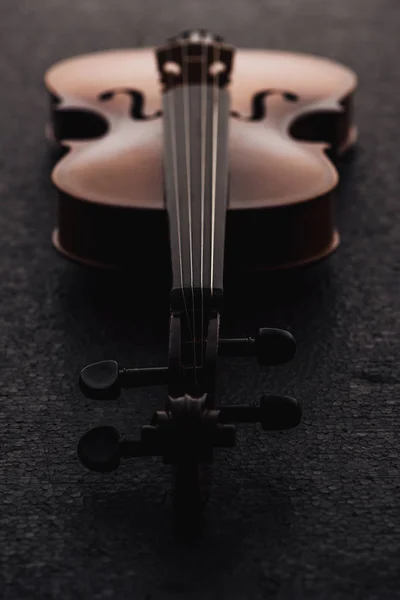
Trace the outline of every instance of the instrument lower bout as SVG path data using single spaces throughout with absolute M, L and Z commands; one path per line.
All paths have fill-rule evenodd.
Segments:
M 236 276 L 238 272 L 274 270 L 303 266 L 326 258 L 337 249 L 340 239 L 339 233 L 334 226 L 333 198 L 329 195 L 304 204 L 274 209 L 256 210 L 228 211 L 226 220 L 225 253 L 224 269 L 227 277 Z M 53 232 L 53 244 L 62 255 L 75 262 L 99 268 L 139 270 L 144 267 L 150 271 L 167 273 L 171 270 L 171 262 L 167 213 L 163 211 L 129 210 L 114 210 L 103 205 L 90 204 L 69 198 L 59 199 L 60 226 Z M 152 230 L 149 236 L 149 222 Z

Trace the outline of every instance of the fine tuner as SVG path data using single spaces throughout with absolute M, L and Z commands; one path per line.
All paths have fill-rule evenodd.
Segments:
M 122 457 L 159 456 L 175 470 L 174 513 L 178 523 L 186 528 L 197 523 L 210 491 L 210 477 L 214 448 L 235 446 L 235 423 L 259 423 L 264 430 L 281 430 L 298 426 L 303 412 L 298 401 L 288 396 L 263 396 L 258 405 L 219 405 L 215 390 L 218 356 L 254 356 L 260 365 L 273 366 L 292 360 L 297 344 L 289 331 L 262 327 L 254 338 L 222 339 L 219 335 L 225 279 L 251 270 L 263 277 L 263 272 L 306 265 L 328 257 L 340 243 L 333 216 L 333 195 L 339 180 L 335 163 L 356 141 L 352 104 L 357 81 L 353 72 L 333 61 L 312 56 L 274 51 L 238 50 L 203 29 L 185 32 L 154 49 L 119 50 L 89 54 L 60 62 L 47 71 L 45 81 L 50 95 L 51 117 L 46 136 L 63 151 L 51 175 L 59 194 L 59 219 L 52 241 L 61 254 L 82 264 L 105 268 L 138 269 L 141 257 L 146 256 L 146 269 L 170 272 L 170 325 L 168 365 L 146 369 L 120 366 L 113 360 L 97 362 L 81 370 L 80 389 L 90 399 L 112 401 L 118 399 L 123 389 L 147 385 L 167 386 L 165 406 L 155 413 L 136 440 L 124 440 L 112 426 L 98 427 L 84 434 L 78 445 L 78 457 L 88 469 L 105 473 L 117 468 Z

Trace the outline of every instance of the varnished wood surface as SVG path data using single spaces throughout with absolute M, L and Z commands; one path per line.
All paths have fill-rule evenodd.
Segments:
M 337 247 L 339 236 L 334 221 L 334 195 L 339 179 L 337 171 L 325 150 L 336 156 L 355 140 L 355 126 L 353 121 L 352 98 L 357 86 L 357 77 L 352 70 L 337 62 L 316 56 L 274 51 L 237 49 L 230 88 L 231 108 L 239 117 L 231 117 L 229 125 L 229 213 L 227 219 L 227 246 L 232 249 L 239 239 L 252 240 L 243 244 L 242 255 L 225 256 L 228 270 L 236 261 L 236 268 L 285 268 L 318 260 L 328 255 Z M 163 171 L 163 118 L 153 118 L 161 109 L 161 90 L 153 49 L 102 52 L 64 60 L 50 67 L 45 74 L 45 83 L 50 93 L 53 119 L 53 136 L 68 150 L 52 171 L 52 181 L 60 191 L 58 229 L 54 237 L 56 245 L 65 255 L 92 265 L 137 266 L 137 256 L 147 256 L 146 243 L 140 244 L 151 217 L 148 212 L 165 208 L 164 173 L 168 182 L 173 180 L 173 166 L 167 154 L 168 172 Z M 255 95 L 270 89 L 298 94 L 294 103 L 278 93 L 265 98 L 265 114 L 256 121 L 248 121 Z M 152 118 L 139 119 L 132 117 L 132 96 L 120 93 L 105 101 L 100 97 L 105 91 L 130 88 L 143 94 L 143 114 Z M 154 215 L 154 233 L 160 244 L 168 231 L 159 228 L 165 217 Z M 185 159 L 181 156 L 179 170 L 181 183 L 185 184 Z M 123 234 L 129 221 L 132 235 Z M 128 209 L 137 209 L 130 216 Z M 183 104 L 178 112 L 183 116 Z

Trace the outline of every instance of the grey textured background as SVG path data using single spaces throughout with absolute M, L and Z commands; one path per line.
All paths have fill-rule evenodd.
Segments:
M 231 600 L 356 598 L 385 600 L 400 597 L 399 434 L 399 258 L 400 236 L 399 207 L 400 12 L 397 0 L 259 0 L 144 2 L 117 0 L 2 0 L 0 4 L 0 246 L 0 396 L 0 540 L 2 599 L 71 599 L 227 599 Z M 237 450 L 219 454 L 212 500 L 207 511 L 207 527 L 202 540 L 191 546 L 178 545 L 170 529 L 169 476 L 157 459 L 125 463 L 115 475 L 102 477 L 83 470 L 76 458 L 76 442 L 87 427 L 108 422 L 133 435 L 163 400 L 163 390 L 141 390 L 127 395 L 113 408 L 83 400 L 76 385 L 79 369 L 89 361 L 111 357 L 133 364 L 163 364 L 167 351 L 167 295 L 139 285 L 132 293 L 121 276 L 98 274 L 68 263 L 54 252 L 49 239 L 56 217 L 56 192 L 48 182 L 51 163 L 43 134 L 48 104 L 42 81 L 44 70 L 60 58 L 101 49 L 155 44 L 192 25 L 210 27 L 238 46 L 279 48 L 317 53 L 342 61 L 356 71 L 361 79 L 355 108 L 360 132 L 359 148 L 353 163 L 345 167 L 336 213 L 343 244 L 329 262 L 299 273 L 265 280 L 252 291 L 242 286 L 230 296 L 222 325 L 225 334 L 251 334 L 258 325 L 288 325 L 299 341 L 298 356 L 291 364 L 264 372 L 251 361 L 221 360 L 219 380 L 221 401 L 254 401 L 263 391 L 294 394 L 304 403 L 304 423 L 291 433 L 267 435 L 250 426 L 241 428 Z

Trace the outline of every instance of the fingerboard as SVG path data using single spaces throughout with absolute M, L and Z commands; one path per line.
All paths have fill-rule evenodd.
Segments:
M 168 213 L 174 289 L 194 289 L 209 290 L 212 296 L 216 290 L 223 290 L 223 276 L 225 229 L 228 189 L 228 128 L 230 109 L 230 97 L 227 90 L 207 85 L 176 86 L 163 94 L 164 134 L 164 166 L 165 196 Z

